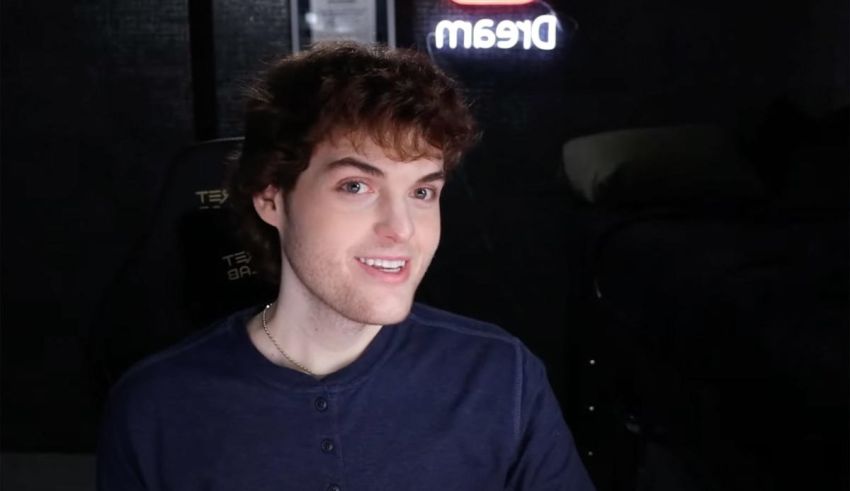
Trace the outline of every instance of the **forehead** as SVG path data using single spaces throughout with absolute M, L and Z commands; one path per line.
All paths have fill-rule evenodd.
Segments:
M 399 142 L 395 145 L 388 145 L 362 133 L 334 134 L 320 141 L 313 149 L 311 160 L 311 166 L 315 164 L 321 166 L 346 158 L 355 158 L 380 167 L 386 166 L 398 167 L 392 164 L 414 164 L 398 166 L 402 168 L 415 167 L 428 168 L 432 170 L 443 170 L 443 159 L 440 151 L 422 140 L 416 141 Z

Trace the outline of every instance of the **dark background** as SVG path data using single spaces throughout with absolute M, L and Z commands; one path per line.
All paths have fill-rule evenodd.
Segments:
M 269 57 L 290 51 L 288 2 L 262 0 L 160 1 L 2 1 L 2 23 L 2 425 L 3 452 L 92 452 L 104 382 L 92 360 L 92 347 L 105 329 L 98 313 L 113 281 L 150 225 L 157 197 L 173 155 L 196 140 L 241 135 L 241 89 Z M 427 282 L 430 301 L 440 307 L 498 323 L 522 338 L 546 362 L 553 385 L 569 416 L 577 411 L 571 390 L 571 337 L 583 320 L 570 309 L 571 301 L 582 297 L 574 265 L 584 239 L 571 224 L 584 205 L 572 195 L 561 172 L 561 145 L 572 137 L 612 129 L 706 122 L 724 127 L 741 140 L 781 154 L 797 135 L 788 129 L 786 139 L 758 140 L 768 127 L 803 125 L 848 104 L 848 4 L 840 0 L 823 0 L 798 4 L 767 1 L 593 0 L 550 4 L 570 29 L 556 51 L 542 55 L 517 51 L 468 56 L 437 54 L 434 60 L 463 81 L 485 132 L 482 143 L 465 159 L 463 172 L 450 184 L 444 204 L 445 237 Z M 398 45 L 428 50 L 426 33 L 451 6 L 440 0 L 411 3 L 398 0 Z M 758 169 L 768 183 L 777 170 L 763 158 Z

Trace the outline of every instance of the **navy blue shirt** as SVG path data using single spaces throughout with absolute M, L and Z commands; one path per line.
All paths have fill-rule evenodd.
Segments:
M 416 304 L 404 323 L 383 327 L 361 356 L 351 364 L 320 380 L 272 363 L 256 350 L 247 333 L 246 324 L 257 308 L 239 312 L 190 340 L 146 360 L 129 371 L 113 389 L 102 428 L 98 459 L 98 489 L 103 490 L 253 490 L 352 490 L 559 490 L 582 491 L 593 489 L 548 382 L 543 365 L 519 340 L 497 327 Z

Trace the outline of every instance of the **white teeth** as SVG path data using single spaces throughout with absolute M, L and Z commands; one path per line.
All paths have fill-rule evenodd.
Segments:
M 367 265 L 383 269 L 387 269 L 396 270 L 403 268 L 407 262 L 404 260 L 391 260 L 368 258 L 356 258 L 361 262 Z

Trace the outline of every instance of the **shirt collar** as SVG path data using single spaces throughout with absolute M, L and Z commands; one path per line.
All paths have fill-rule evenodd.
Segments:
M 315 378 L 302 372 L 274 364 L 258 351 L 251 340 L 247 330 L 247 322 L 261 310 L 263 306 L 256 306 L 235 313 L 227 321 L 231 334 L 235 339 L 236 352 L 240 367 L 266 382 L 291 390 L 308 391 L 336 391 L 358 384 L 367 379 L 372 372 L 377 369 L 392 352 L 404 336 L 410 321 L 410 317 L 397 324 L 383 326 L 364 351 L 355 361 L 339 370 L 320 379 Z

